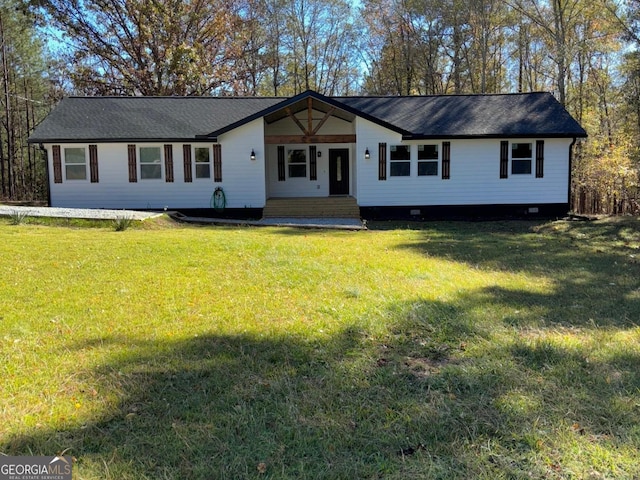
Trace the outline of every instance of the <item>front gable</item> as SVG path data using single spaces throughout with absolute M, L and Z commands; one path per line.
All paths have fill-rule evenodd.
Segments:
M 295 138 L 289 138 L 289 143 L 342 143 L 355 141 L 353 137 L 331 138 L 319 138 L 318 135 L 325 122 L 332 117 L 338 118 L 347 122 L 353 123 L 357 115 L 388 129 L 409 136 L 409 132 L 397 126 L 358 110 L 340 101 L 340 98 L 327 97 L 314 91 L 309 90 L 296 96 L 286 99 L 279 103 L 257 112 L 222 128 L 211 132 L 203 137 L 214 139 L 218 136 L 254 120 L 262 117 L 267 125 L 272 124 L 286 118 L 291 119 L 301 133 L 295 133 Z M 324 117 L 314 120 L 314 112 L 322 112 Z M 279 143 L 283 139 L 274 138 L 266 142 L 272 144 Z

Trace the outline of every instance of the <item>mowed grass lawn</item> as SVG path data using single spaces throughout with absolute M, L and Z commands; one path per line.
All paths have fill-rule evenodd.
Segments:
M 74 479 L 359 479 L 640 478 L 640 220 L 627 218 L 580 222 L 441 222 L 407 225 L 378 224 L 366 232 L 182 226 L 164 219 L 116 233 L 110 225 L 13 225 L 0 218 L 0 453 L 12 455 L 51 455 L 63 452 L 75 456 Z

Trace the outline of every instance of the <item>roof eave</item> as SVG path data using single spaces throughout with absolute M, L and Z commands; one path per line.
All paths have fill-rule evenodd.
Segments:
M 157 138 L 36 138 L 29 138 L 27 141 L 28 144 L 71 144 L 76 143 L 80 144 L 95 143 L 168 143 L 166 142 L 175 143 L 192 142 L 205 140 L 205 138 L 201 138 L 198 136 L 193 137 Z M 210 141 L 213 140 L 207 137 L 206 140 Z
M 583 138 L 587 138 L 588 136 L 586 132 L 582 133 L 542 133 L 520 134 L 468 134 L 464 135 L 454 134 L 407 134 L 402 136 L 403 140 L 419 140 L 466 139 L 488 139 L 511 138 Z

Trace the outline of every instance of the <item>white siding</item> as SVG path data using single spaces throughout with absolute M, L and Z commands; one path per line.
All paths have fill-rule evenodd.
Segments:
M 88 164 L 88 144 L 61 145 L 63 183 L 53 183 L 52 144 L 45 145 L 48 152 L 51 194 L 51 205 L 59 207 L 163 209 L 186 208 L 209 208 L 213 192 L 218 185 L 224 189 L 228 208 L 263 208 L 265 201 L 265 180 L 263 137 L 263 121 L 259 119 L 221 136 L 218 140 L 222 147 L 222 183 L 213 182 L 213 158 L 211 165 L 211 178 L 195 179 L 195 159 L 192 153 L 193 179 L 191 183 L 184 183 L 183 143 L 173 143 L 174 182 L 167 184 L 164 160 L 164 143 L 136 143 L 138 178 L 136 183 L 129 183 L 127 143 L 98 143 L 99 183 L 90 183 L 87 165 L 87 180 L 66 180 L 64 173 L 64 147 L 86 147 Z M 162 158 L 162 179 L 140 179 L 139 149 L 142 145 L 160 147 Z M 212 147 L 212 143 L 194 142 L 185 142 L 194 147 Z M 252 148 L 258 158 L 254 161 L 249 160 Z
M 532 174 L 512 175 L 509 167 L 509 178 L 499 179 L 500 155 L 500 139 L 450 140 L 451 150 L 450 180 L 442 180 L 441 140 L 402 141 L 401 135 L 383 128 L 368 121 L 357 118 L 357 134 L 358 144 L 356 157 L 357 167 L 357 198 L 359 206 L 397 206 L 527 204 L 568 203 L 568 158 L 571 139 L 539 139 L 545 141 L 544 158 L 544 178 L 535 178 L 535 139 L 507 139 L 511 142 L 527 142 L 533 144 Z M 387 180 L 381 182 L 378 178 L 378 146 L 380 142 L 387 142 L 387 151 L 391 145 L 407 144 L 411 146 L 411 175 L 407 177 L 390 177 L 389 156 L 387 152 Z M 438 176 L 417 176 L 417 145 L 437 142 L 440 146 L 440 158 Z M 371 155 L 370 160 L 364 160 L 364 151 L 368 148 Z
M 129 184 L 127 143 L 98 143 L 99 183 L 90 183 L 88 143 L 84 144 L 61 144 L 63 183 L 53 183 L 52 144 L 44 145 L 48 151 L 52 206 L 100 208 L 133 208 L 152 209 L 209 208 L 212 194 L 217 186 L 224 188 L 228 208 L 263 208 L 267 197 L 329 196 L 329 149 L 334 148 L 348 148 L 350 152 L 350 195 L 356 196 L 359 206 L 398 206 L 524 204 L 568 203 L 568 158 L 571 139 L 539 139 L 545 141 L 544 178 L 535 178 L 535 139 L 509 139 L 510 142 L 529 142 L 533 145 L 532 174 L 512 176 L 510 168 L 508 178 L 500 179 L 500 139 L 451 140 L 450 180 L 442 180 L 442 141 L 402 141 L 401 135 L 361 118 L 355 118 L 356 144 L 319 144 L 315 146 L 321 155 L 317 160 L 317 181 L 309 180 L 309 162 L 306 178 L 288 178 L 278 182 L 277 159 L 277 145 L 264 145 L 265 126 L 262 119 L 255 120 L 221 136 L 218 140 L 222 147 L 222 183 L 216 183 L 212 179 L 196 179 L 194 165 L 192 183 L 184 183 L 183 158 L 183 143 L 173 143 L 174 183 L 165 182 L 164 143 L 137 143 L 138 182 Z M 391 177 L 387 154 L 387 181 L 378 180 L 378 145 L 386 141 L 387 146 L 405 144 L 411 147 L 411 175 L 407 177 Z M 140 178 L 139 150 L 141 146 L 160 146 L 162 158 L 162 179 L 144 180 Z M 85 147 L 87 160 L 87 180 L 65 180 L 64 147 Z M 417 145 L 437 142 L 440 146 L 438 176 L 418 176 Z M 332 117 L 323 126 L 321 134 L 354 133 L 354 125 Z M 289 118 L 267 127 L 268 134 L 300 134 L 299 130 Z M 193 147 L 211 147 L 212 143 L 188 142 Z M 309 145 L 286 145 L 286 149 L 296 147 L 308 149 Z M 249 160 L 252 149 L 256 155 L 256 161 Z M 364 158 L 366 148 L 370 153 L 370 160 Z
M 310 181 L 309 156 L 309 145 L 295 145 L 285 145 L 285 162 L 286 160 L 286 151 L 290 149 L 307 149 L 307 174 L 305 178 L 299 177 L 289 178 L 288 173 L 288 168 L 285 164 L 286 178 L 283 182 L 278 180 L 277 145 L 267 145 L 267 191 L 269 197 L 324 197 L 329 196 L 329 149 L 345 148 L 349 149 L 350 174 L 350 194 L 354 195 L 355 175 L 354 151 L 351 144 L 315 144 L 317 151 L 322 156 L 316 157 L 317 165 L 317 180 Z

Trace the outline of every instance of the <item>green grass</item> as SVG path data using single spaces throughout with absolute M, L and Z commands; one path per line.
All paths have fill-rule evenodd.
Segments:
M 523 222 L 376 224 L 367 232 L 177 226 L 162 218 L 116 233 L 111 224 L 12 224 L 0 218 L 0 453 L 15 455 L 49 455 L 66 450 L 77 459 L 74 476 L 79 479 L 219 479 L 258 478 L 297 479 L 640 478 L 640 221 L 627 218 L 582 222 Z

